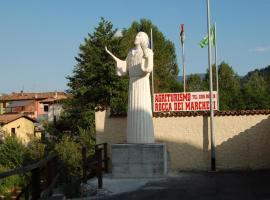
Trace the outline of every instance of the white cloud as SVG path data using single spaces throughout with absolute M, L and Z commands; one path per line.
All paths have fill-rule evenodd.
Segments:
M 250 50 L 250 51 L 255 52 L 263 52 L 270 51 L 270 47 L 257 47 L 255 48 Z
M 114 37 L 122 37 L 123 36 L 122 31 L 123 30 L 117 30 L 115 34 L 114 33 Z

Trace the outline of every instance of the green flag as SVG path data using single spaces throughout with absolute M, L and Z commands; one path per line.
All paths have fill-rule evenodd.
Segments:
M 215 28 L 213 25 L 210 31 L 210 40 L 212 45 L 214 46 L 215 44 Z M 203 48 L 208 45 L 209 40 L 208 39 L 208 35 L 206 35 L 201 41 L 199 44 L 201 48 Z

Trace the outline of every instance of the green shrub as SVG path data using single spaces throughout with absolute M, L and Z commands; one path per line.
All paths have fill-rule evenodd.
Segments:
M 82 147 L 86 147 L 87 149 L 87 156 L 93 156 L 94 154 L 95 148 L 94 150 L 95 144 L 95 132 L 90 129 L 91 128 L 84 129 L 80 127 L 78 127 L 79 133 L 79 142 L 81 146 Z
M 37 161 L 43 159 L 45 155 L 45 151 L 46 145 L 42 143 L 39 139 L 33 139 L 28 143 L 24 156 L 24 165 L 28 165 L 29 164 Z
M 20 140 L 15 137 L 11 136 L 7 136 L 4 141 L 4 143 L 0 145 L 0 165 L 7 168 L 12 169 L 16 168 L 21 167 L 23 163 L 24 157 L 25 148 Z
M 80 181 L 82 177 L 82 162 L 81 145 L 70 136 L 66 135 L 64 135 L 59 142 L 55 144 L 55 151 L 57 152 L 59 159 L 58 167 L 59 167 L 60 176 L 59 180 L 64 190 L 65 195 L 69 198 L 73 197 L 77 197 L 79 189 Z
M 8 177 L 0 180 L 0 194 L 3 195 L 8 195 L 12 190 L 13 189 L 17 186 L 18 186 L 22 183 L 22 179 L 21 177 L 17 175 L 13 175 L 13 176 Z M 5 167 L 0 165 L 0 173 L 4 172 L 9 171 L 9 169 Z
M 60 161 L 60 172 L 62 172 L 67 181 L 74 178 L 80 178 L 82 175 L 82 162 L 81 147 L 79 143 L 76 143 L 72 137 L 65 135 L 60 141 L 60 142 L 55 145 L 55 150 L 57 153 L 59 157 Z

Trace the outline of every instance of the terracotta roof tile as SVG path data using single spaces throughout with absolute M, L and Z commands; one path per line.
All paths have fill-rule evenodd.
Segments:
M 26 116 L 23 114 L 11 113 L 13 114 L 4 114 L 0 115 L 0 124 L 6 124 L 11 122 L 22 117 L 24 117 L 34 122 L 36 122 L 35 120 L 27 116 Z
M 238 111 L 215 111 L 214 114 L 216 116 L 233 116 L 250 115 L 268 115 L 270 114 L 270 110 L 240 110 Z M 188 111 L 186 112 L 175 112 L 161 113 L 163 112 L 155 113 L 152 115 L 155 117 L 183 117 L 200 116 L 209 116 L 211 112 L 207 111 L 196 111 L 194 112 Z
M 57 98 L 61 98 L 68 97 L 68 95 L 66 93 L 62 92 L 53 92 L 35 93 L 14 93 L 14 92 L 9 95 L 0 96 L 0 101 L 7 101 L 22 100 L 39 99 L 55 98 L 57 95 Z
M 153 117 L 157 117 L 155 118 L 162 117 L 166 117 L 164 118 L 171 117 L 185 117 L 204 116 L 210 116 L 210 112 L 208 111 L 186 111 L 184 112 L 159 112 L 153 113 Z M 270 115 L 270 110 L 241 110 L 237 111 L 216 111 L 214 112 L 214 116 L 232 116 L 251 115 Z M 123 117 L 127 115 L 126 113 L 111 113 L 111 117 Z M 96 109 L 96 111 L 103 111 L 106 109 L 102 108 L 103 109 L 99 108 L 100 109 Z
M 96 106 L 95 111 L 98 112 L 98 111 L 102 111 L 106 110 L 106 107 L 100 106 Z
M 66 96 L 60 96 L 59 98 L 59 96 L 56 98 L 47 98 L 43 100 L 39 101 L 42 103 L 53 103 L 53 102 L 65 99 L 69 98 Z

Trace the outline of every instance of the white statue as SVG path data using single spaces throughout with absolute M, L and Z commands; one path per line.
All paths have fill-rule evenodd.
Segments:
M 117 67 L 116 70 L 118 76 L 122 76 L 128 73 L 129 75 L 129 85 L 128 108 L 127 140 L 128 143 L 154 143 L 154 134 L 152 116 L 151 98 L 150 89 L 149 75 L 153 69 L 153 51 L 148 48 L 149 40 L 147 34 L 143 32 L 139 32 L 136 36 L 134 44 L 136 46 L 130 50 L 125 61 L 121 60 L 115 56 L 105 47 L 105 49 L 112 57 L 116 62 Z

